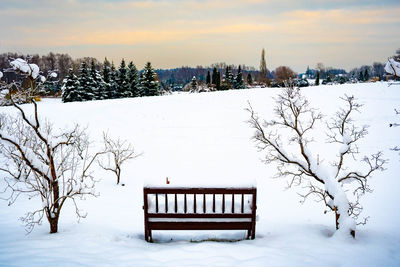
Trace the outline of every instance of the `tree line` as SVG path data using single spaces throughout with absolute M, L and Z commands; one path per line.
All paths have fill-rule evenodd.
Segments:
M 62 89 L 62 101 L 67 102 L 112 99 L 130 97 L 153 96 L 158 94 L 159 84 L 157 80 L 157 76 L 150 62 L 146 64 L 141 74 L 131 60 L 127 66 L 123 58 L 117 70 L 114 64 L 105 59 L 100 72 L 96 67 L 95 61 L 91 61 L 90 67 L 84 60 L 81 64 L 76 76 L 72 68 L 70 69 L 66 78 L 64 79 Z

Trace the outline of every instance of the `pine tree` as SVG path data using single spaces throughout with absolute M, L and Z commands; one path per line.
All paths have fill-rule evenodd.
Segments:
M 196 92 L 197 90 L 197 81 L 195 76 L 193 76 L 191 83 L 191 92 Z
M 118 98 L 118 85 L 116 81 L 116 70 L 113 62 L 112 61 L 110 72 L 110 84 L 111 94 L 113 99 Z
M 211 84 L 211 79 L 210 72 L 208 69 L 206 79 L 206 84 L 209 85 Z
M 320 73 L 318 70 L 316 76 L 315 84 L 317 87 L 320 83 Z
M 369 79 L 369 74 L 368 69 L 365 69 L 364 76 L 364 81 L 368 81 Z
M 216 81 L 215 86 L 216 84 L 216 90 L 221 90 L 221 84 L 220 77 L 220 73 L 217 69 L 216 74 L 216 78 L 215 83 Z
M 364 81 L 364 76 L 362 71 L 360 71 L 359 74 L 358 80 L 361 82 L 362 81 Z
M 230 67 L 229 66 L 229 71 L 228 75 L 229 73 L 228 78 L 228 82 L 230 83 L 231 87 L 232 87 L 235 82 L 235 77 L 232 72 L 232 68 Z
M 130 86 L 130 92 L 132 97 L 136 97 L 140 96 L 139 91 L 140 82 L 139 79 L 139 73 L 135 65 L 134 65 L 132 61 L 128 64 L 128 82 Z
M 147 62 L 141 75 L 141 87 L 142 95 L 147 96 L 153 96 L 158 95 L 158 89 L 159 85 L 157 80 L 157 76 L 152 67 L 150 62 Z
M 247 78 L 247 84 L 251 86 L 253 83 L 253 79 L 251 73 L 248 73 Z
M 222 83 L 223 90 L 226 90 L 231 89 L 234 82 L 233 75 L 229 66 L 226 66 L 225 75 L 224 74 L 223 85 Z
M 110 62 L 105 58 L 103 66 L 103 70 L 102 74 L 104 90 L 104 99 L 109 99 L 113 98 L 113 91 L 111 85 L 111 71 Z
M 216 81 L 217 77 L 216 79 L 217 71 L 216 67 L 213 68 L 211 83 L 215 85 L 216 85 Z
M 117 92 L 117 97 L 120 98 L 133 96 L 131 94 L 130 88 L 130 85 L 128 81 L 126 64 L 124 59 L 123 58 L 119 67 L 117 76 L 116 81 L 118 87 Z
M 238 89 L 244 89 L 245 87 L 243 79 L 243 75 L 241 70 L 241 66 L 239 64 L 238 71 L 238 72 L 235 78 L 235 87 L 233 88 Z
M 94 99 L 99 100 L 105 99 L 105 88 L 104 82 L 99 72 L 96 68 L 94 61 L 93 59 L 91 62 L 89 85 L 90 87 L 93 92 L 94 96 Z
M 78 78 L 79 84 L 77 92 L 81 99 L 77 101 L 86 101 L 93 100 L 94 98 L 94 94 L 91 85 L 91 79 L 90 74 L 87 67 L 86 62 L 82 62 L 81 65 L 80 69 L 78 71 Z
M 76 76 L 73 72 L 72 68 L 70 68 L 67 76 L 64 80 L 64 82 L 62 86 L 62 100 L 63 102 L 67 102 L 82 101 L 80 97 L 77 92 L 79 86 L 79 82 L 77 77 Z

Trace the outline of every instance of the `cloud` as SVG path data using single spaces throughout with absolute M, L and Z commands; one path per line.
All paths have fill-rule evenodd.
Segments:
M 0 50 L 18 47 L 19 51 L 31 49 L 45 49 L 70 48 L 80 55 L 96 50 L 102 59 L 101 52 L 108 54 L 117 52 L 116 47 L 125 46 L 124 52 L 131 50 L 140 55 L 146 53 L 155 53 L 166 60 L 188 60 L 192 57 L 198 60 L 205 60 L 210 63 L 221 60 L 241 62 L 257 66 L 261 48 L 265 47 L 273 63 L 275 59 L 277 64 L 292 64 L 297 58 L 302 60 L 315 54 L 322 57 L 328 54 L 339 59 L 343 55 L 351 55 L 357 52 L 366 54 L 371 53 L 379 54 L 380 47 L 395 50 L 400 42 L 400 37 L 394 33 L 400 32 L 400 4 L 393 1 L 386 0 L 374 5 L 373 0 L 357 1 L 289 0 L 233 0 L 229 1 L 217 0 L 163 0 L 155 1 L 96 0 L 68 0 L 62 1 L 40 0 L 35 1 L 23 0 L 0 0 L 0 31 L 2 35 L 0 42 Z M 197 64 L 192 62 L 170 62 L 177 65 Z M 199 55 L 199 48 L 207 51 Z M 249 58 L 249 53 L 254 53 L 253 57 Z M 366 44 L 370 46 L 367 51 Z M 345 56 L 343 60 L 349 59 Z

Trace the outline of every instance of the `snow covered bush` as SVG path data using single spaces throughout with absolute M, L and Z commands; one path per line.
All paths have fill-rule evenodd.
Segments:
M 47 81 L 46 77 L 42 76 L 40 73 L 39 67 L 35 64 L 32 64 L 25 60 L 20 58 L 11 61 L 10 64 L 13 70 L 22 75 L 27 79 L 28 83 L 28 88 L 23 88 L 21 84 L 15 81 L 9 84 L 7 84 L 0 80 L 0 106 L 13 105 L 10 99 L 12 95 L 12 97 L 14 102 L 20 104 L 25 103 L 29 103 L 31 99 L 38 98 L 39 93 L 43 92 L 43 84 Z M 49 72 L 49 77 L 57 77 L 57 74 L 53 72 Z
M 32 100 L 34 108 L 34 114 L 32 118 L 28 117 L 23 109 L 10 99 L 20 114 L 16 117 L 6 114 L 0 114 L 0 173 L 4 175 L 6 187 L 3 192 L 6 196 L 5 199 L 9 201 L 9 205 L 13 204 L 20 195 L 28 195 L 29 199 L 36 198 L 41 199 L 41 205 L 28 213 L 22 218 L 29 233 L 36 224 L 41 224 L 44 214 L 50 225 L 50 233 L 56 233 L 58 229 L 58 223 L 62 208 L 67 200 L 71 200 L 75 207 L 76 213 L 79 218 L 87 216 L 78 209 L 76 199 L 89 195 L 95 195 L 94 188 L 96 182 L 89 171 L 89 168 L 100 153 L 90 156 L 88 152 L 89 148 L 89 138 L 78 125 L 69 130 L 55 130 L 51 123 L 41 121 L 38 115 L 38 110 L 36 102 Z
M 393 58 L 389 58 L 388 61 L 385 66 L 385 71 L 390 74 L 394 75 L 395 77 L 400 78 L 400 62 L 395 61 Z
M 360 202 L 360 197 L 371 190 L 367 181 L 374 172 L 382 170 L 386 161 L 381 158 L 383 153 L 379 152 L 368 157 L 363 157 L 360 162 L 357 157 L 358 151 L 357 142 L 367 135 L 367 126 L 358 127 L 354 123 L 352 116 L 354 112 L 359 112 L 362 105 L 356 102 L 355 97 L 346 95 L 342 99 L 347 107 L 340 109 L 330 121 L 326 122 L 327 128 L 327 145 L 331 145 L 337 152 L 332 159 L 322 160 L 310 150 L 310 143 L 314 141 L 313 132 L 316 132 L 323 117 L 321 113 L 311 107 L 308 101 L 301 93 L 299 88 L 288 87 L 283 90 L 276 100 L 276 105 L 275 109 L 276 119 L 262 123 L 250 105 L 248 109 L 251 115 L 249 123 L 255 130 L 254 139 L 259 150 L 266 152 L 265 163 L 276 163 L 278 171 L 277 175 L 281 177 L 289 177 L 288 187 L 300 184 L 305 190 L 301 195 L 304 201 L 311 195 L 316 196 L 318 200 L 323 202 L 335 215 L 337 233 L 355 236 L 356 224 L 366 224 L 366 219 L 359 221 L 358 218 L 363 209 Z M 361 161 L 366 168 L 362 168 Z M 362 169 L 357 171 L 356 167 Z

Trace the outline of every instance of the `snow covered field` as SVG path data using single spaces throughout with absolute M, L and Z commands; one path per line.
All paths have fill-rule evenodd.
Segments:
M 262 119 L 271 119 L 274 100 L 280 89 L 271 88 L 192 94 L 185 93 L 168 96 L 110 100 L 63 104 L 59 99 L 46 99 L 39 103 L 39 113 L 62 128 L 75 122 L 87 126 L 94 145 L 100 148 L 102 132 L 107 130 L 111 136 L 126 139 L 134 145 L 137 152 L 143 155 L 126 163 L 122 170 L 122 181 L 124 187 L 115 185 L 115 177 L 99 168 L 94 170 L 96 175 L 101 181 L 96 188 L 100 196 L 79 203 L 81 208 L 88 212 L 87 218 L 77 222 L 71 203 L 66 204 L 60 218 L 59 233 L 50 235 L 47 220 L 27 236 L 19 219 L 32 206 L 41 206 L 39 199 L 28 200 L 22 197 L 11 207 L 4 201 L 0 201 L 0 266 L 103 266 L 316 266 L 400 266 L 400 211 L 398 205 L 400 198 L 400 155 L 389 148 L 400 145 L 400 128 L 389 128 L 389 123 L 399 122 L 400 116 L 395 115 L 394 108 L 400 108 L 400 86 L 388 87 L 386 83 L 370 83 L 311 87 L 302 89 L 313 106 L 329 117 L 341 106 L 340 96 L 354 94 L 364 106 L 361 114 L 356 114 L 359 124 L 370 124 L 369 134 L 360 145 L 362 154 L 369 154 L 381 150 L 389 161 L 384 172 L 376 173 L 370 182 L 374 192 L 363 198 L 364 216 L 371 216 L 368 225 L 358 227 L 357 238 L 345 240 L 331 236 L 335 230 L 333 213 L 324 214 L 324 206 L 311 200 L 302 205 L 295 189 L 285 190 L 286 180 L 272 178 L 276 172 L 275 165 L 264 165 L 260 160 L 263 155 L 256 150 L 251 139 L 253 131 L 246 122 L 250 115 L 245 109 L 249 100 Z M 258 191 L 256 240 L 242 240 L 245 235 L 245 231 L 186 231 L 182 232 L 158 231 L 152 233 L 156 243 L 144 242 L 143 230 L 142 189 L 144 184 L 164 184 L 167 176 L 172 185 L 221 185 L 238 186 L 256 182 Z M 1 107 L 0 112 L 14 112 L 11 107 Z M 322 155 L 332 153 L 319 146 Z M 216 238 L 219 242 L 205 240 Z M 0 180 L 0 189 L 5 184 Z M 24 106 L 28 110 L 32 110 L 30 106 Z

